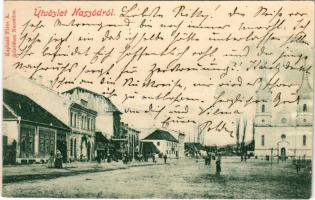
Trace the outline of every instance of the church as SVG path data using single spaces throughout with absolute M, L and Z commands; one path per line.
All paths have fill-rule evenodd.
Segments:
M 270 157 L 282 160 L 285 160 L 289 158 L 304 159 L 312 159 L 312 143 L 313 121 L 313 91 L 309 83 L 307 74 L 304 72 L 302 77 L 302 81 L 296 92 L 299 97 L 296 106 L 296 114 L 294 118 L 290 115 L 293 112 L 287 111 L 284 106 L 278 113 L 273 113 L 272 106 L 272 91 L 265 85 L 267 84 L 265 74 L 261 85 L 256 92 L 258 102 L 256 105 L 256 113 L 254 122 L 255 146 L 255 155 L 259 158 L 265 158 Z

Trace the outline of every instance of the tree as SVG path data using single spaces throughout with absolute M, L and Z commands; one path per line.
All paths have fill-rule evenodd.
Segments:
M 243 129 L 243 133 L 241 147 L 241 152 L 242 154 L 246 153 L 245 144 L 245 140 L 247 125 L 247 120 L 245 117 L 243 121 L 244 124 Z
M 240 121 L 238 117 L 236 120 L 236 143 L 237 149 L 236 150 L 237 152 L 235 153 L 239 154 L 240 146 L 239 138 L 240 136 L 240 129 L 239 131 L 240 125 Z

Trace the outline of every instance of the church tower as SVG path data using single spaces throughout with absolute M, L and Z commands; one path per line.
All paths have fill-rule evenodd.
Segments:
M 271 126 L 272 124 L 272 114 L 271 110 L 272 102 L 271 104 L 272 98 L 272 92 L 268 86 L 267 88 L 266 72 L 264 71 L 260 86 L 256 92 L 256 96 L 258 103 L 257 101 L 256 105 L 255 126 Z
M 296 125 L 299 126 L 311 126 L 313 121 L 312 117 L 313 107 L 313 101 L 312 99 L 313 95 L 313 91 L 310 85 L 308 80 L 308 76 L 306 72 L 304 70 L 302 77 L 302 81 L 300 86 L 298 90 L 297 91 L 297 95 L 299 96 L 299 100 L 297 106 L 297 110 Z

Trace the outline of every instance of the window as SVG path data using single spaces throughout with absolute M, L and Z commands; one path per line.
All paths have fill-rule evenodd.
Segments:
M 282 134 L 281 137 L 281 139 L 286 139 L 286 135 L 284 134 Z
M 74 120 L 73 127 L 76 127 L 76 117 L 77 117 L 75 113 L 74 116 Z
M 49 157 L 50 153 L 53 152 L 55 153 L 55 132 L 53 129 L 39 128 L 39 152 L 41 157 Z
M 265 136 L 263 134 L 261 137 L 261 146 L 264 146 L 265 144 Z
M 281 121 L 283 124 L 287 123 L 287 119 L 286 118 L 282 118 Z
M 265 105 L 263 104 L 261 108 L 262 112 L 265 112 Z
M 76 144 L 76 139 L 74 139 L 74 158 L 76 159 L 77 154 L 76 151 L 76 147 L 77 149 Z
M 306 135 L 303 135 L 303 146 L 306 146 Z
M 157 146 L 160 146 L 160 142 L 157 142 Z
M 80 118 L 78 114 L 76 118 L 77 118 L 77 120 L 76 127 L 79 128 L 80 126 L 79 127 L 80 121 L 79 122 Z
M 70 142 L 70 156 L 73 156 L 73 139 L 71 139 Z
M 82 105 L 86 107 L 88 102 L 82 99 L 80 99 L 81 106 Z
M 35 127 L 21 125 L 20 132 L 20 149 L 21 157 L 26 157 L 26 158 L 35 156 L 34 155 L 34 148 L 35 138 Z
M 90 118 L 87 118 L 87 129 L 90 130 Z
M 303 104 L 303 112 L 307 112 L 307 105 L 305 104 Z
M 73 114 L 74 113 L 70 112 L 70 126 L 74 125 L 73 124 L 73 120 L 72 122 L 73 118 Z

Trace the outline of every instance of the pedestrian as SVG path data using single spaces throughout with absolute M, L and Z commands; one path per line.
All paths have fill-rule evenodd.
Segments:
M 220 153 L 217 157 L 216 166 L 216 174 L 219 175 L 220 175 L 221 169 L 221 157 Z
M 55 156 L 53 150 L 52 152 L 51 150 L 50 155 L 48 162 L 48 168 L 53 168 L 54 166 L 54 160 Z
M 122 157 L 123 163 L 126 164 L 127 164 L 128 160 L 127 162 L 127 154 L 125 152 Z
M 167 155 L 165 153 L 164 158 L 164 162 L 166 165 L 167 159 Z
M 96 159 L 99 165 L 101 162 L 101 156 L 99 155 L 97 155 Z
M 153 163 L 156 163 L 155 154 L 153 153 L 152 155 L 152 159 Z
M 58 168 L 62 168 L 62 155 L 60 150 L 57 150 L 56 154 L 55 163 L 55 167 Z

